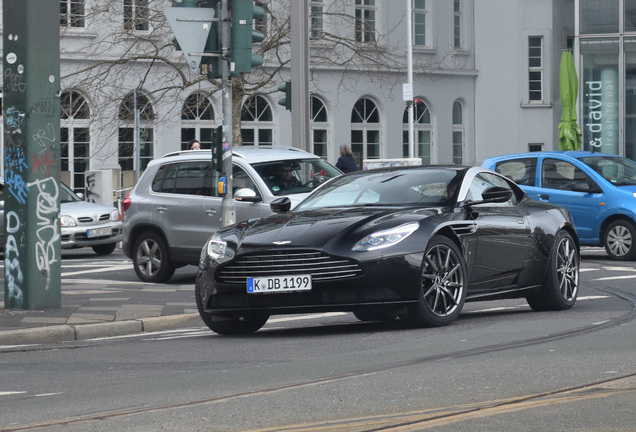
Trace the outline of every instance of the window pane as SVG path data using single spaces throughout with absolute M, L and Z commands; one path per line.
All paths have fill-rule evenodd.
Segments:
M 579 3 L 580 7 L 580 34 L 586 34 L 609 33 L 619 33 L 619 0 L 586 0 Z

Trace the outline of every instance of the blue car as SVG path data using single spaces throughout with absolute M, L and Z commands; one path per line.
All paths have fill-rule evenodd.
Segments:
M 547 151 L 516 154 L 493 157 L 485 160 L 482 166 L 493 170 L 513 180 L 533 199 L 551 203 L 564 207 L 570 211 L 579 236 L 581 245 L 596 246 L 604 246 L 609 256 L 617 260 L 636 260 L 636 162 L 618 155 L 580 151 Z

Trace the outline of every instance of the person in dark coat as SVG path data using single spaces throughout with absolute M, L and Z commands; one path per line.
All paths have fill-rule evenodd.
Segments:
M 340 156 L 335 166 L 339 169 L 344 173 L 346 173 L 358 170 L 351 148 L 347 145 L 340 145 Z

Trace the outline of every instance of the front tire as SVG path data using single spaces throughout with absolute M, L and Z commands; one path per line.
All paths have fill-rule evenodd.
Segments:
M 565 231 L 560 231 L 555 237 L 554 244 L 549 259 L 549 265 L 543 287 L 536 295 L 527 298 L 527 302 L 533 310 L 538 311 L 565 310 L 571 308 L 576 301 L 578 290 L 580 259 L 579 252 L 571 235 Z
M 251 334 L 263 327 L 269 318 L 269 314 L 263 313 L 255 313 L 248 315 L 237 317 L 217 317 L 214 315 L 206 312 L 201 297 L 201 290 L 198 283 L 195 286 L 195 298 L 198 311 L 201 318 L 208 328 L 214 332 L 223 335 L 230 335 Z
M 636 259 L 636 226 L 631 221 L 624 219 L 611 222 L 604 234 L 603 244 L 609 257 L 615 260 L 632 260 Z
M 466 263 L 457 245 L 447 238 L 442 236 L 435 236 L 430 241 L 424 256 L 422 268 L 420 302 L 410 307 L 406 318 L 410 325 L 416 327 L 434 327 L 447 325 L 454 321 L 460 315 L 466 297 L 467 285 L 467 276 Z
M 106 244 L 96 245 L 92 246 L 92 248 L 96 254 L 101 255 L 108 255 L 112 253 L 115 249 L 116 247 L 116 243 L 112 243 L 110 244 Z
M 135 243 L 132 256 L 134 269 L 139 279 L 145 282 L 160 283 L 166 282 L 171 278 L 175 271 L 174 265 L 170 262 L 167 249 L 165 242 L 161 236 L 154 232 L 144 232 L 139 237 Z

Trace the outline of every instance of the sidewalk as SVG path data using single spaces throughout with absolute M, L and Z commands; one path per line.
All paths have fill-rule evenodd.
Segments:
M 90 279 L 66 279 L 61 289 L 61 308 L 33 310 L 4 309 L 4 296 L 0 297 L 0 345 L 13 345 L 47 343 L 131 334 L 203 325 L 197 311 L 194 296 L 194 282 L 181 285 L 151 284 L 114 281 L 98 283 Z

